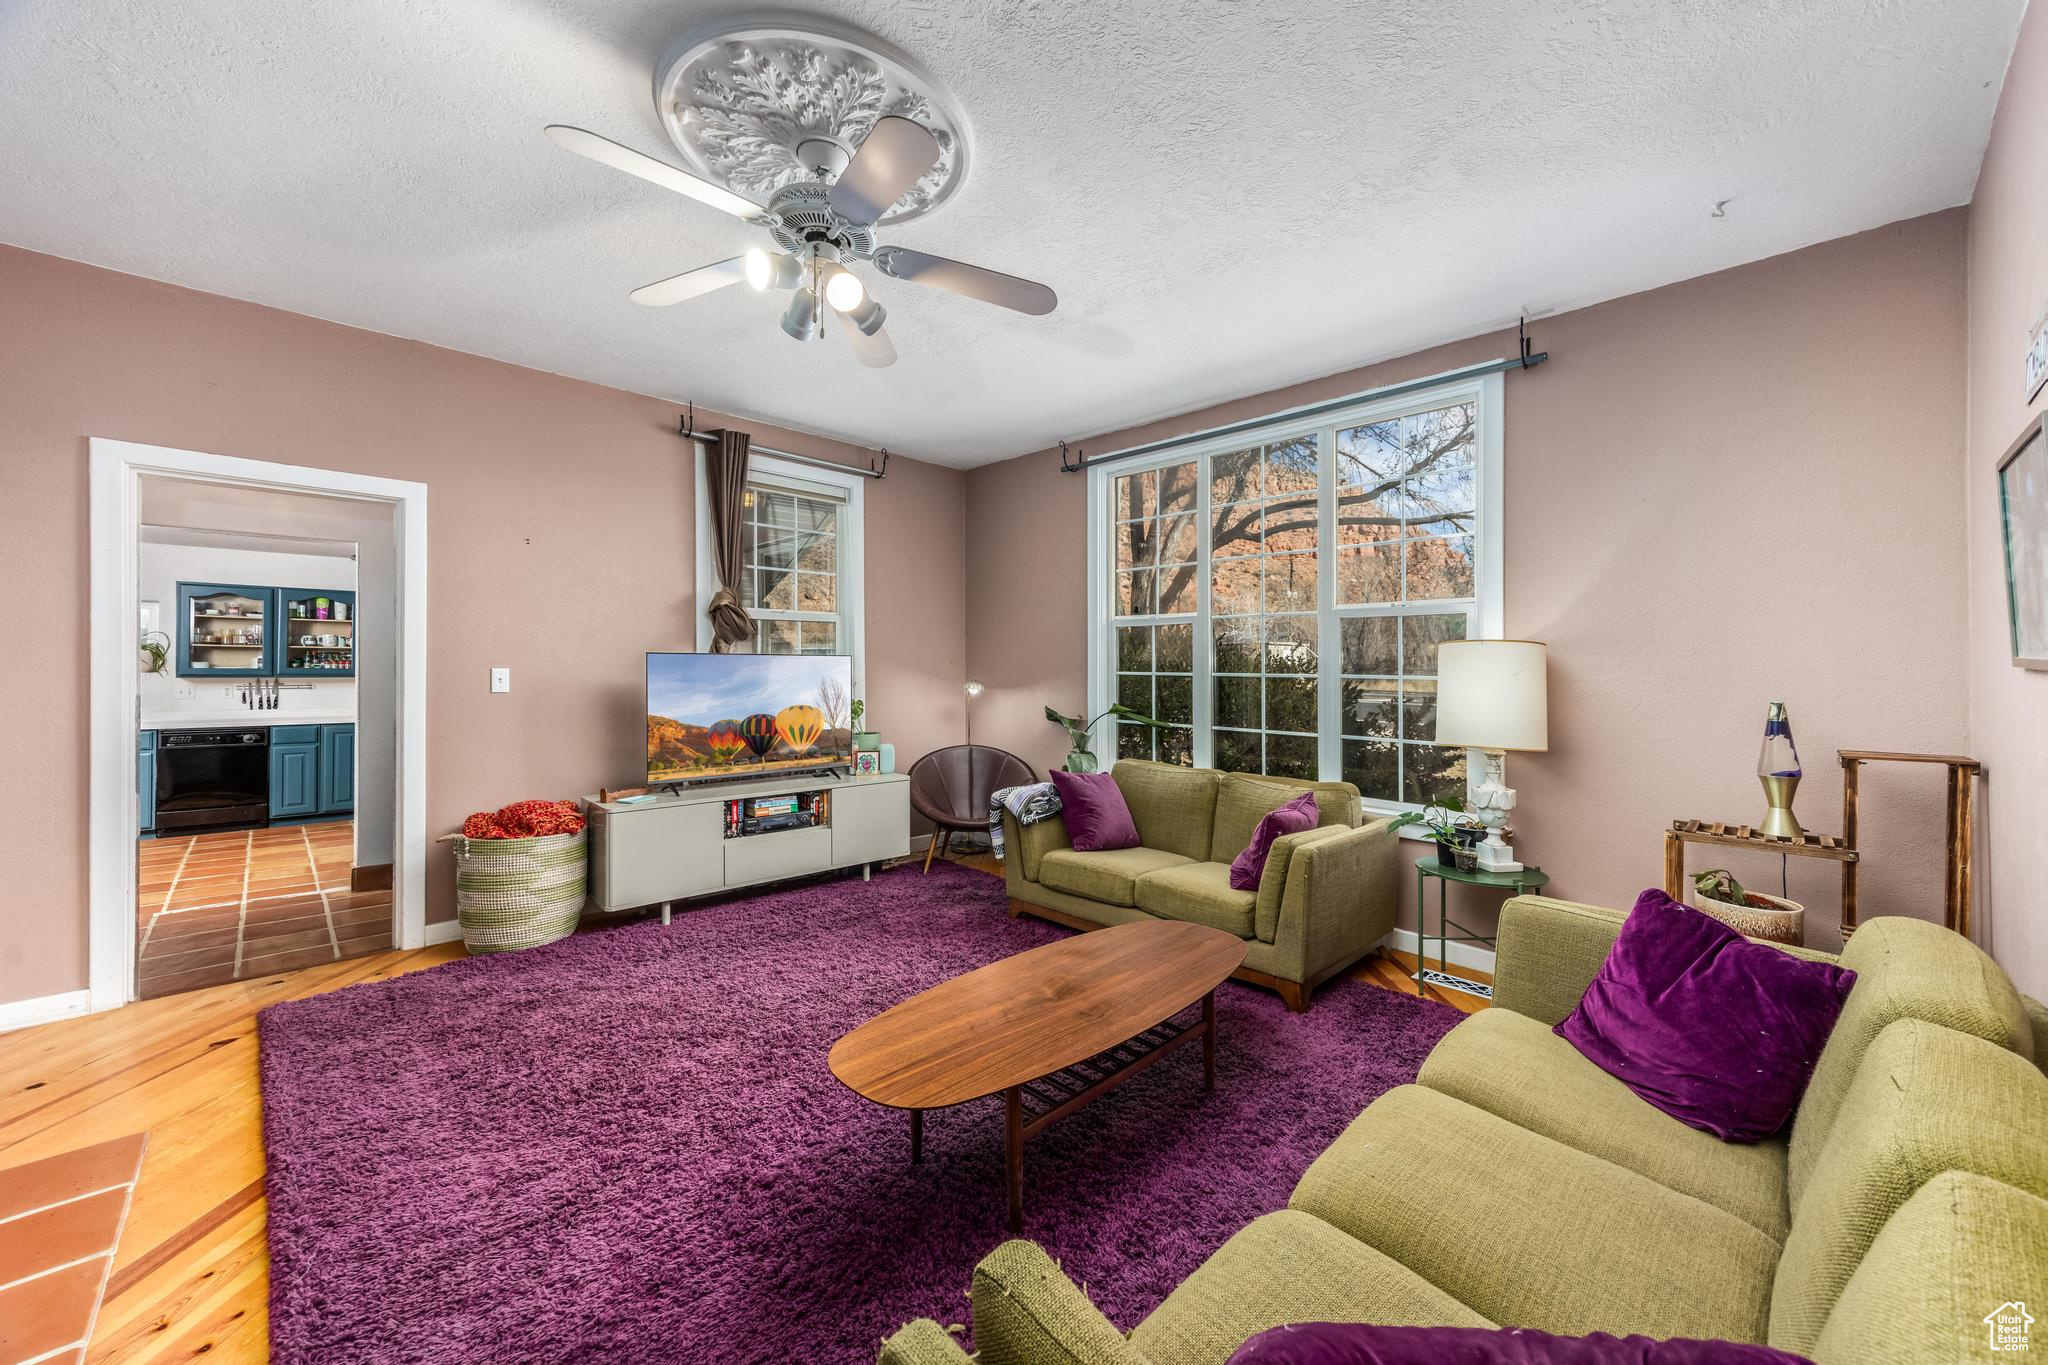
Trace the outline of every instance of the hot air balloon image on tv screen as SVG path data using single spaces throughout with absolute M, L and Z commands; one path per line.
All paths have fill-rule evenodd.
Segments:
M 650 653 L 646 656 L 647 774 L 650 785 L 852 766 L 852 743 L 849 709 L 852 693 L 851 659 L 843 656 Z

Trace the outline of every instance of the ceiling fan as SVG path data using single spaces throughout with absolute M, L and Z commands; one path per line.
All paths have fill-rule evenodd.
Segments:
M 765 228 L 776 250 L 757 249 L 635 289 L 629 297 L 644 305 L 673 305 L 746 280 L 755 290 L 784 289 L 795 291 L 780 325 L 799 342 L 821 337 L 823 312 L 835 314 L 862 364 L 877 368 L 894 364 L 897 354 L 883 327 L 888 312 L 847 265 L 854 260 L 869 261 L 886 276 L 933 286 L 1027 314 L 1044 315 L 1056 308 L 1056 294 L 1043 284 L 915 250 L 875 243 L 875 223 L 937 163 L 941 148 L 930 132 L 910 118 L 880 116 L 852 156 L 834 139 L 807 136 L 794 149 L 796 159 L 816 178 L 793 181 L 776 190 L 765 207 L 714 183 L 591 132 L 567 125 L 548 125 L 545 133 L 560 146 Z

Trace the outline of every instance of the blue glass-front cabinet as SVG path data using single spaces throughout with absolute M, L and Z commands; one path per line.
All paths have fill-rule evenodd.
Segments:
M 355 594 L 351 591 L 282 589 L 278 590 L 281 641 L 277 655 L 277 672 L 280 676 L 355 677 L 354 627 Z
M 271 627 L 277 596 L 275 589 L 254 586 L 183 583 L 178 584 L 176 655 L 176 673 L 182 677 L 240 677 L 269 676 L 275 668 L 274 637 Z

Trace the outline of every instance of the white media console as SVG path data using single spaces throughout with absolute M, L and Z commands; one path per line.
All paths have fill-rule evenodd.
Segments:
M 660 905 L 665 924 L 676 901 L 767 882 L 861 865 L 866 876 L 875 862 L 908 855 L 910 837 L 909 782 L 903 773 L 850 777 L 789 776 L 684 789 L 633 803 L 584 798 L 590 833 L 590 895 L 602 911 L 615 911 Z M 771 812 L 757 817 L 750 813 L 758 803 Z

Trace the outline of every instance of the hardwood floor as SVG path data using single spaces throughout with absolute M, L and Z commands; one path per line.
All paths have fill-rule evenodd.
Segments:
M 272 1003 L 387 978 L 461 958 L 465 950 L 457 943 L 414 951 L 386 951 L 141 1002 L 121 1010 L 0 1036 L 0 1168 L 142 1131 L 151 1135 L 141 1175 L 86 1361 L 97 1362 L 260 1362 L 268 1360 L 267 1259 L 255 1016 Z M 1413 993 L 1412 958 L 1368 960 L 1352 974 L 1376 986 Z M 1452 993 L 1438 997 L 1469 1013 L 1485 1002 Z M 985 853 L 955 859 L 988 872 L 997 866 Z

